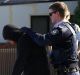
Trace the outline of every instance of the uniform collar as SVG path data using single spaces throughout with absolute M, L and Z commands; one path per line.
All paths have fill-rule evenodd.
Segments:
M 60 23 L 66 22 L 70 22 L 65 19 L 64 19 L 60 21 L 53 26 L 53 27 L 57 27 L 61 24 L 62 25 L 64 25 Z

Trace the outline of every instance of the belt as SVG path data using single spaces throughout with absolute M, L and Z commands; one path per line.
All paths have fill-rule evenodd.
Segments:
M 79 71 L 79 67 L 76 67 L 72 68 L 64 68 L 64 72 L 75 72 Z
M 79 67 L 70 68 L 69 66 L 68 68 L 66 67 L 62 68 L 61 66 L 60 68 L 56 68 L 55 70 L 56 72 L 60 71 L 65 72 L 75 72 L 79 71 Z

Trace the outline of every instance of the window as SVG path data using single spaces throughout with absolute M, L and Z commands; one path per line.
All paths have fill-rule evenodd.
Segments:
M 31 27 L 33 31 L 44 34 L 45 33 L 49 31 L 49 17 L 47 16 L 31 16 Z

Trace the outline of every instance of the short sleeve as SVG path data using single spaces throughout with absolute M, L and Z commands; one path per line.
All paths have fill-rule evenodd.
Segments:
M 58 28 L 53 29 L 50 33 L 49 33 L 45 35 L 45 39 L 46 39 L 48 43 L 51 43 L 59 41 L 60 38 L 61 40 L 62 33 L 60 29 Z

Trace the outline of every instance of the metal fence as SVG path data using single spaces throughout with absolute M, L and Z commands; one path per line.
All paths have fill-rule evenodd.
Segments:
M 16 48 L 5 48 L 7 49 L 4 48 L 2 49 L 0 49 L 0 75 L 11 75 L 13 67 L 16 57 Z

